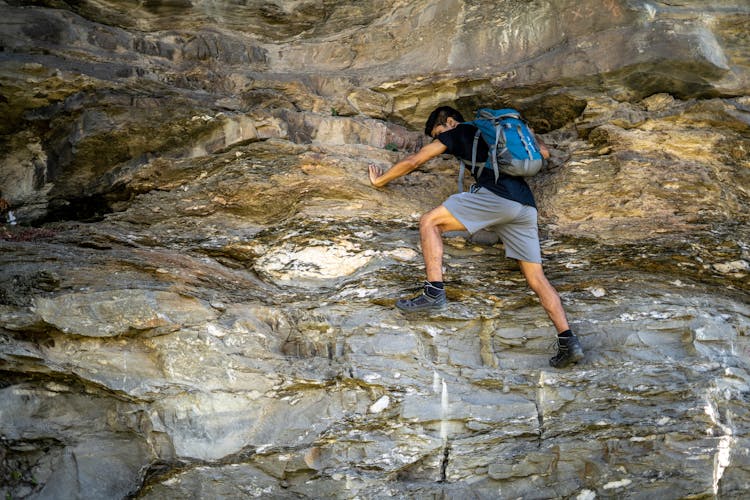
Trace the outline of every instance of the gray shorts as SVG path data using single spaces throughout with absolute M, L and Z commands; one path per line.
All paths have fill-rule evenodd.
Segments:
M 455 194 L 449 197 L 442 205 L 472 234 L 482 229 L 496 233 L 504 243 L 506 257 L 534 263 L 542 263 L 537 222 L 537 210 L 533 207 L 500 197 L 485 188 L 479 188 L 475 193 L 467 192 Z

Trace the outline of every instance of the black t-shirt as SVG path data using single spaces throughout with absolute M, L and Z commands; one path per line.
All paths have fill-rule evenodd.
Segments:
M 477 168 L 474 176 L 476 184 L 487 189 L 501 197 L 515 201 L 536 208 L 534 197 L 528 185 L 523 177 L 510 176 L 501 172 L 496 184 L 494 169 L 484 167 L 488 157 L 489 147 L 480 135 L 477 146 L 476 162 Z M 438 135 L 436 139 L 446 146 L 447 153 L 463 159 L 470 172 L 474 137 L 478 128 L 469 124 L 460 124 L 454 128 Z

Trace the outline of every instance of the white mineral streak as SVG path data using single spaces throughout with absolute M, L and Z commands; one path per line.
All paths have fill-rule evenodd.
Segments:
M 406 262 L 415 260 L 419 255 L 416 251 L 410 248 L 400 248 L 392 250 L 385 253 L 397 261 L 402 261 Z
M 593 491 L 586 489 L 582 489 L 576 497 L 576 500 L 594 500 L 596 497 L 596 493 Z
M 715 495 L 719 493 L 719 485 L 726 469 L 730 464 L 732 449 L 735 442 L 734 433 L 731 426 L 723 423 L 714 398 L 720 396 L 720 391 L 710 390 L 706 397 L 706 406 L 703 408 L 713 424 L 721 430 L 723 434 L 718 439 L 717 450 L 714 457 L 713 478 L 713 491 Z
M 750 270 L 750 263 L 744 260 L 739 260 L 735 261 L 718 263 L 713 264 L 713 267 L 718 271 L 725 274 L 732 273 L 739 273 L 744 272 Z
M 265 254 L 256 263 L 256 269 L 267 274 L 281 284 L 292 284 L 299 280 L 327 280 L 345 277 L 351 275 L 371 261 L 373 257 L 372 253 L 363 252 L 350 242 L 344 241 L 338 244 L 318 245 L 300 248 L 296 246 L 286 245 Z
M 440 436 L 443 441 L 447 441 L 448 437 L 448 414 L 449 408 L 448 389 L 446 381 L 443 378 L 442 383 L 441 399 L 440 412 L 440 417 L 441 421 L 440 426 Z
M 381 412 L 387 408 L 390 404 L 390 397 L 387 395 L 383 395 L 385 396 L 380 397 L 376 402 L 371 405 L 369 409 L 371 413 L 376 414 Z
M 606 490 L 626 487 L 632 484 L 632 480 L 628 479 L 622 479 L 622 480 L 610 482 L 605 484 L 603 487 Z

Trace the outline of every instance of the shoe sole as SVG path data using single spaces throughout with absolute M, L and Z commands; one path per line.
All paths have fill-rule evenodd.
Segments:
M 446 304 L 431 305 L 427 306 L 415 307 L 403 307 L 397 304 L 396 303 L 396 307 L 400 310 L 404 312 L 420 312 L 434 310 L 442 309 Z
M 568 360 L 565 364 L 555 365 L 554 366 L 551 362 L 550 365 L 551 366 L 559 369 L 568 367 L 572 365 L 576 364 L 584 358 L 584 352 L 580 351 L 573 354 Z

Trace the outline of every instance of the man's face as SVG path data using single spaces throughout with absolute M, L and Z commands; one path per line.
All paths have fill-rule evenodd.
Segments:
M 437 125 L 432 129 L 431 137 L 436 138 L 440 134 L 454 128 L 458 125 L 457 121 L 451 117 L 449 117 L 445 124 Z

